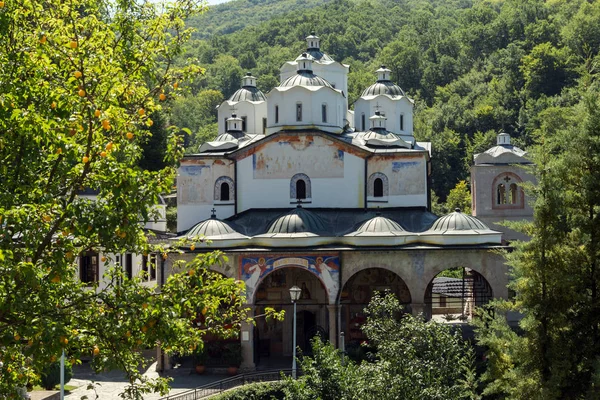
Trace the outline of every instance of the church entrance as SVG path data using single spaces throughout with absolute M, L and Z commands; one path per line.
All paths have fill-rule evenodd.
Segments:
M 277 367 L 291 365 L 291 359 L 293 348 L 293 305 L 290 298 L 289 290 L 293 285 L 297 286 L 302 289 L 301 297 L 296 306 L 297 330 L 297 346 L 302 350 L 303 354 L 310 354 L 310 339 L 317 334 L 322 334 L 327 339 L 328 315 L 327 311 L 328 295 L 321 281 L 312 273 L 302 268 L 290 267 L 284 267 L 276 270 L 267 275 L 259 285 L 256 292 L 255 301 L 255 315 L 260 315 L 264 313 L 266 307 L 271 307 L 277 310 L 285 310 L 285 319 L 281 321 L 266 320 L 258 317 L 254 331 L 255 364 L 262 367 L 266 365 Z

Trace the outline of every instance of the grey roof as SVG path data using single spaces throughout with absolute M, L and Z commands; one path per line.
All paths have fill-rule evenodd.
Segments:
M 303 54 L 305 54 L 315 61 L 323 63 L 324 62 L 335 62 L 335 60 L 325 53 L 324 53 L 320 50 L 316 48 L 308 48 Z M 301 58 L 302 58 L 302 55 L 301 55 L 296 58 L 296 61 Z
M 463 213 L 458 210 L 454 212 L 439 218 L 431 227 L 429 231 L 436 232 L 456 231 L 477 230 L 490 230 L 490 228 L 478 219 L 472 216 Z
M 258 88 L 251 86 L 244 86 L 236 91 L 229 99 L 229 101 L 239 102 L 242 101 L 251 101 L 255 102 L 266 101 L 266 97 Z
M 302 70 L 288 78 L 279 85 L 279 87 L 307 86 L 323 86 L 333 88 L 331 84 L 324 79 L 318 76 L 311 72 L 305 71 L 307 70 Z
M 227 222 L 219 220 L 215 218 L 211 218 L 203 221 L 197 224 L 190 229 L 185 235 L 189 238 L 198 236 L 202 236 L 211 237 L 238 233 Z
M 366 211 L 362 209 L 303 208 L 299 209 L 255 209 L 247 210 L 226 220 L 234 224 L 240 233 L 249 236 L 255 236 L 269 232 L 271 227 L 282 234 L 287 232 L 282 228 L 275 228 L 275 222 L 292 212 L 299 210 L 306 215 L 316 216 L 320 222 L 315 221 L 312 217 L 307 217 L 305 229 L 321 230 L 315 233 L 330 237 L 341 236 L 355 231 L 357 226 L 379 216 L 386 218 L 400 225 L 400 227 L 410 232 L 425 232 L 437 218 L 437 216 L 420 207 L 401 208 L 371 209 Z M 288 224 L 300 222 L 295 219 L 284 219 L 279 222 Z
M 392 97 L 398 97 L 405 96 L 404 91 L 397 85 L 390 81 L 378 81 L 363 91 L 361 97 L 383 95 L 388 95 Z
M 234 141 L 238 139 L 238 138 L 230 133 L 224 133 L 217 136 L 214 141 L 217 142 L 223 142 Z
M 308 232 L 316 234 L 326 231 L 325 224 L 323 220 L 316 214 L 303 208 L 298 207 L 276 219 L 271 225 L 266 233 L 274 234 L 281 233 L 293 233 Z
M 403 232 L 405 231 L 397 222 L 385 217 L 377 216 L 362 223 L 356 231 L 358 233 L 376 233 L 399 232 Z
M 365 141 L 366 145 L 370 147 L 391 147 L 412 148 L 411 143 L 407 142 L 399 135 L 384 129 L 377 129 L 366 130 L 368 131 L 357 133 L 356 137 L 361 139 Z
M 441 294 L 450 297 L 462 298 L 464 294 L 465 295 L 469 295 L 472 291 L 470 287 L 467 287 L 469 284 L 467 279 L 465 279 L 465 287 L 463 287 L 463 279 L 458 278 L 442 277 L 437 277 L 433 279 L 431 289 L 432 293 Z

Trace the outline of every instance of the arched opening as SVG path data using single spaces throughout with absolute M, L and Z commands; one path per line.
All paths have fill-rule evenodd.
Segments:
M 296 182 L 296 193 L 297 199 L 306 199 L 306 182 L 303 180 L 301 179 Z
M 329 338 L 327 329 L 329 325 L 327 308 L 328 300 L 328 294 L 322 282 L 316 275 L 301 267 L 284 267 L 275 270 L 264 277 L 254 293 L 255 315 L 260 315 L 264 313 L 266 307 L 271 307 L 277 310 L 285 310 L 285 320 L 281 321 L 267 320 L 263 318 L 257 318 L 254 330 L 254 345 L 255 363 L 263 367 L 286 365 L 291 364 L 291 357 L 293 349 L 293 305 L 290 298 L 289 290 L 293 285 L 302 289 L 301 296 L 296 305 L 296 342 L 303 354 L 310 354 L 310 339 L 318 334 L 325 338 Z
M 228 183 L 227 182 L 223 182 L 221 185 L 220 190 L 220 197 L 221 201 L 229 201 L 230 199 L 230 188 Z
M 302 103 L 297 103 L 296 106 L 296 120 L 297 122 L 301 122 L 302 120 Z
M 515 205 L 513 204 L 517 204 L 518 189 L 516 183 L 512 183 L 510 184 L 509 195 L 509 203 Z
M 509 208 L 514 209 L 524 208 L 525 204 L 524 193 L 523 189 L 519 187 L 519 183 L 523 181 L 519 176 L 511 172 L 504 172 L 495 177 L 492 184 L 493 198 L 492 208 L 506 209 Z
M 322 121 L 323 123 L 327 123 L 327 106 L 326 104 L 322 104 L 322 110 L 321 108 L 322 114 Z
M 275 107 L 275 123 L 279 123 L 279 108 L 277 104 Z
M 406 312 L 410 312 L 411 294 L 406 284 L 402 278 L 393 272 L 382 268 L 370 268 L 361 271 L 352 276 L 346 283 L 342 290 L 340 299 L 342 323 L 340 329 L 346 333 L 346 338 L 348 346 L 354 346 L 367 339 L 360 327 L 366 322 L 364 310 L 370 301 L 375 291 L 384 292 L 388 290 L 393 293 L 406 308 Z
M 439 322 L 461 322 L 470 321 L 474 314 L 475 308 L 483 306 L 489 302 L 493 297 L 491 286 L 485 278 L 473 269 L 461 267 L 457 267 L 444 270 L 434 277 L 427 287 L 425 295 L 425 299 L 426 315 Z
M 383 197 L 383 180 L 380 178 L 376 178 L 374 181 L 374 187 L 373 189 L 374 193 L 374 197 Z

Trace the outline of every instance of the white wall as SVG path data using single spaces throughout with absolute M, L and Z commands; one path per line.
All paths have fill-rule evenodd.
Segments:
M 218 109 L 218 133 L 221 134 L 226 132 L 226 128 L 225 119 L 230 117 L 235 112 L 232 112 L 231 108 L 232 104 L 236 109 L 235 114 L 240 118 L 245 117 L 247 118 L 246 133 L 251 134 L 263 134 L 263 118 L 267 118 L 267 102 L 231 102 L 227 100 L 222 103 Z

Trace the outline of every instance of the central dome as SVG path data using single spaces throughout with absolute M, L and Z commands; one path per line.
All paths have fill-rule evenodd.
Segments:
M 320 216 L 303 208 L 297 208 L 276 219 L 270 226 L 267 233 L 273 234 L 284 233 L 300 233 L 307 232 L 317 234 L 326 230 L 326 225 Z
M 258 102 L 262 101 L 266 101 L 266 97 L 258 88 L 251 86 L 244 86 L 236 91 L 229 99 L 229 101 L 236 102 L 247 101 Z
M 333 88 L 331 84 L 324 79 L 318 76 L 311 72 L 303 70 L 288 78 L 279 85 L 279 87 L 307 86 L 322 86 L 326 87 Z

